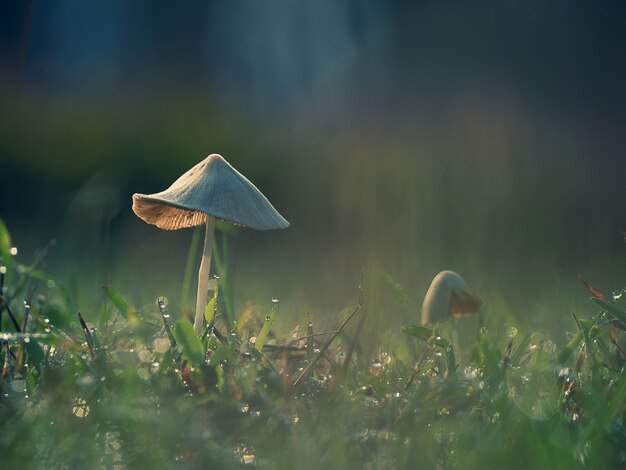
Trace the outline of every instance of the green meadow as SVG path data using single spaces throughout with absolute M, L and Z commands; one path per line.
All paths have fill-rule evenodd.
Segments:
M 15 0 L 0 2 L 0 469 L 176 469 L 257 467 L 271 469 L 626 469 L 626 92 L 626 8 L 618 2 L 522 2 L 464 3 L 301 0 L 297 2 L 134 1 Z M 157 194 L 214 152 L 248 178 L 288 222 L 252 229 L 252 224 L 217 214 L 212 239 L 206 237 L 202 210 L 188 207 L 180 219 L 201 221 L 200 225 L 166 231 L 143 221 L 163 215 L 148 197 L 133 211 L 133 194 Z M 446 269 L 458 273 L 467 285 L 463 293 L 478 309 L 466 307 L 460 293 L 428 292 L 433 278 Z M 200 200 L 240 210 L 239 193 L 257 193 L 231 184 Z M 437 323 L 421 322 L 424 303 L 450 308 L 431 313 Z M 196 310 L 198 284 L 210 284 L 207 301 Z

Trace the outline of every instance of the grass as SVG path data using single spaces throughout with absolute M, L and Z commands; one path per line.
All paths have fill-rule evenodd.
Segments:
M 152 307 L 135 308 L 113 285 L 102 288 L 107 300 L 96 316 L 80 315 L 63 282 L 39 270 L 38 262 L 28 267 L 11 254 L 11 239 L 5 226 L 0 223 L 0 254 L 4 261 L 2 298 L 0 404 L 0 448 L 3 468 L 234 468 L 248 464 L 269 468 L 621 468 L 626 463 L 626 375 L 618 320 L 626 322 L 625 306 L 619 290 L 609 301 L 587 284 L 598 311 L 590 317 L 573 316 L 571 341 L 561 349 L 545 332 L 527 331 L 510 321 L 485 320 L 467 354 L 459 355 L 450 341 L 449 327 L 444 325 L 435 330 L 409 324 L 366 349 L 359 331 L 373 312 L 362 306 L 368 283 L 362 279 L 353 301 L 329 331 L 318 331 L 312 320 L 297 326 L 294 331 L 278 335 L 275 330 L 284 314 L 278 301 L 247 308 L 232 318 L 226 315 L 221 293 L 207 311 L 210 323 L 203 337 L 197 337 L 188 318 L 168 309 L 166 299 L 158 298 Z M 387 274 L 383 277 L 400 305 L 405 303 L 401 287 Z

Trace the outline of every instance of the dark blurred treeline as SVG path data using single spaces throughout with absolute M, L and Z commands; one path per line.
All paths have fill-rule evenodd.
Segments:
M 112 266 L 119 256 L 128 262 L 130 248 L 141 245 L 131 261 L 140 267 L 150 263 L 149 244 L 171 247 L 173 237 L 141 224 L 130 212 L 131 193 L 159 191 L 208 153 L 219 152 L 258 185 L 293 226 L 282 234 L 238 234 L 239 272 L 255 277 L 287 276 L 273 289 L 308 292 L 310 299 L 348 297 L 362 265 L 374 263 L 409 286 L 422 286 L 440 268 L 464 269 L 486 285 L 499 282 L 520 299 L 547 286 L 552 291 L 582 270 L 606 282 L 624 272 L 626 96 L 626 4 L 620 2 L 514 1 L 453 3 L 434 1 L 166 1 L 4 0 L 0 1 L 0 213 L 24 245 L 41 246 L 51 237 L 73 241 L 71 246 L 109 253 L 102 263 Z M 179 237 L 173 254 L 163 247 L 163 260 L 179 269 L 186 245 Z

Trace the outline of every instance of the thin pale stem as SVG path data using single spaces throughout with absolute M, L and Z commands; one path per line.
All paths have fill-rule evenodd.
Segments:
M 214 234 L 215 218 L 209 215 L 207 219 L 204 245 L 198 278 L 198 286 L 196 306 L 194 325 L 194 329 L 198 334 L 202 331 L 204 315 L 207 299 L 207 294 L 209 286 L 209 277 L 211 261 L 213 238 Z

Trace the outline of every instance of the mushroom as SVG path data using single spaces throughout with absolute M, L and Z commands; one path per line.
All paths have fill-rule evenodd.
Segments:
M 433 323 L 442 323 L 452 319 L 452 333 L 453 343 L 456 347 L 457 355 L 463 357 L 467 348 L 467 343 L 472 340 L 472 332 L 476 329 L 467 324 L 461 329 L 457 323 L 460 319 L 477 312 L 483 302 L 479 296 L 471 292 L 462 277 L 454 271 L 447 270 L 441 272 L 435 276 L 425 296 L 422 308 L 422 316 L 421 321 L 422 325 Z M 460 334 L 462 330 L 468 334 Z
M 459 274 L 453 271 L 446 270 L 441 272 L 435 276 L 425 296 L 422 308 L 422 324 L 437 323 L 445 322 L 452 316 L 471 314 L 476 313 L 482 304 L 482 299 L 478 296 L 470 292 L 465 282 Z
M 182 175 L 167 189 L 158 193 L 147 195 L 137 193 L 133 195 L 133 211 L 144 221 L 166 230 L 173 230 L 205 224 L 206 229 L 203 253 L 198 276 L 198 288 L 194 324 L 195 331 L 201 333 L 209 288 L 209 276 L 214 228 L 216 219 L 259 230 L 285 229 L 290 225 L 276 210 L 264 195 L 244 176 L 235 169 L 220 155 L 213 153 Z

